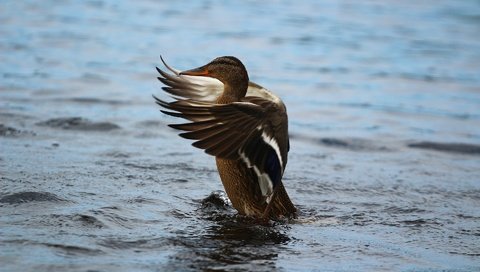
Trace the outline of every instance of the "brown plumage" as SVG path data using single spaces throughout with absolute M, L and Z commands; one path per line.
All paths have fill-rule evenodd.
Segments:
M 226 192 L 234 207 L 241 214 L 261 218 L 275 218 L 294 215 L 296 211 L 281 181 L 286 164 L 289 147 L 288 130 L 288 119 L 285 106 L 281 100 L 263 87 L 249 81 L 248 74 L 243 64 L 235 57 L 220 57 L 201 67 L 183 72 L 179 72 L 165 64 L 174 75 L 165 72 L 157 68 L 161 76 L 159 80 L 167 86 L 162 89 L 173 95 L 176 101 L 166 102 L 155 97 L 157 104 L 164 108 L 163 113 L 189 120 L 189 123 L 169 125 L 174 128 L 185 131 L 179 135 L 188 139 L 196 140 L 193 145 L 216 157 L 217 168 Z

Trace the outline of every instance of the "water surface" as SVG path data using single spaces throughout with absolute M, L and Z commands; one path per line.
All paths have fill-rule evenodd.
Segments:
M 0 270 L 5 271 L 273 271 L 480 271 L 480 38 L 480 5 L 478 1 L 307 1 L 293 3 L 281 1 L 233 1 L 227 5 L 216 1 L 177 2 L 139 1 L 128 2 L 100 0 L 96 1 L 8 1 L 1 3 L 0 22 Z M 300 211 L 298 218 L 263 226 L 237 215 L 225 199 L 213 159 L 196 149 L 165 125 L 178 120 L 161 114 L 150 95 L 163 95 L 154 67 L 160 65 L 159 54 L 180 70 L 197 67 L 220 55 L 235 55 L 245 63 L 252 80 L 276 92 L 287 103 L 292 145 L 283 183 Z

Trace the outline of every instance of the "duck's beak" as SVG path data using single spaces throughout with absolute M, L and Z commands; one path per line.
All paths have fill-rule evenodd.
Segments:
M 203 67 L 200 67 L 184 71 L 180 72 L 180 75 L 199 76 L 211 76 L 211 75 L 208 70 L 206 66 L 201 66 Z

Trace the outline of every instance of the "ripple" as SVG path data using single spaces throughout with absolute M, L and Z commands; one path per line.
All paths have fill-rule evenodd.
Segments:
M 120 159 L 124 159 L 132 157 L 135 154 L 131 153 L 130 153 L 114 150 L 107 152 L 101 154 L 102 156 L 114 158 Z
M 68 201 L 66 200 L 61 198 L 54 194 L 46 192 L 33 192 L 28 191 L 24 192 L 20 192 L 7 195 L 1 198 L 0 199 L 0 203 L 14 204 L 18 204 L 32 202 L 59 202 Z
M 127 200 L 127 203 L 134 204 L 156 204 L 155 199 L 152 199 L 139 196 L 140 197 L 137 197 Z
M 480 155 L 480 145 L 469 144 L 461 143 L 444 143 L 424 141 L 425 142 L 420 142 L 412 143 L 408 144 L 408 147 L 415 148 L 426 149 L 444 152 L 453 153 L 465 154 L 474 155 Z
M 134 240 L 128 239 L 111 238 L 100 240 L 97 244 L 104 247 L 114 249 L 138 249 L 136 250 L 143 249 L 156 249 L 161 248 L 168 245 L 168 240 L 165 238 L 153 238 L 150 237 L 146 238 L 138 239 Z
M 121 128 L 119 126 L 113 123 L 107 122 L 93 122 L 87 119 L 80 117 L 64 117 L 62 118 L 56 118 L 41 122 L 38 122 L 37 125 L 41 126 L 45 126 L 53 128 L 58 128 L 68 130 L 95 131 L 109 131 Z
M 113 227 L 114 226 L 118 226 L 129 229 L 133 228 L 134 223 L 138 221 L 139 220 L 132 219 L 125 216 L 121 215 L 123 213 L 119 208 L 115 207 L 104 207 L 97 210 L 90 211 L 97 217 L 102 218 L 106 221 L 113 223 Z
M 405 220 L 399 222 L 402 223 L 408 226 L 421 227 L 429 225 L 440 225 L 442 224 L 432 219 L 428 219 L 418 218 L 419 219 Z
M 88 104 L 97 104 L 116 105 L 123 105 L 128 104 L 127 102 L 118 100 L 114 100 L 104 99 L 89 97 L 73 97 L 75 98 L 63 99 L 58 99 L 61 101 L 67 101 L 79 103 Z
M 426 210 L 418 208 L 413 207 L 413 208 L 400 207 L 394 206 L 392 206 L 385 209 L 384 210 L 385 212 L 395 214 L 410 214 L 425 213 L 426 211 Z
M 39 243 L 42 245 L 59 250 L 68 255 L 89 255 L 93 256 L 104 253 L 102 252 L 104 251 L 97 249 L 95 249 L 87 247 L 73 245 L 69 245 L 53 243 Z
M 104 228 L 105 226 L 102 221 L 101 221 L 97 218 L 93 216 L 84 214 L 77 214 L 73 216 L 73 220 L 74 220 L 80 223 L 84 226 L 98 228 Z
M 87 214 L 82 214 L 76 213 L 74 214 L 53 214 L 36 218 L 36 217 L 30 219 L 32 225 L 39 226 L 44 226 L 58 228 L 71 228 L 69 229 L 77 228 L 82 231 L 85 231 L 90 228 L 93 229 L 99 229 L 107 227 L 101 220 L 94 216 Z
M 290 135 L 292 139 L 296 139 L 310 142 L 324 146 L 335 148 L 339 148 L 354 151 L 391 151 L 391 149 L 385 146 L 377 144 L 370 140 L 359 138 L 317 138 L 306 135 L 295 134 Z
M 9 137 L 16 137 L 24 135 L 35 135 L 35 133 L 30 131 L 25 131 L 21 130 L 11 127 L 6 126 L 2 124 L 0 124 L 0 136 Z
M 145 121 L 140 121 L 136 123 L 136 127 L 143 128 L 161 127 L 165 125 L 165 124 L 158 120 L 143 120 Z
M 97 74 L 88 73 L 84 73 L 79 79 L 80 81 L 88 83 L 97 84 L 105 84 L 110 83 L 110 80 L 104 77 Z

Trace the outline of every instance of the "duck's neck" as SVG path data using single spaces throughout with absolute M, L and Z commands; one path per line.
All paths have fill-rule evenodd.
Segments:
M 224 90 L 222 94 L 218 97 L 216 102 L 219 104 L 227 104 L 240 101 L 246 94 L 248 86 L 248 82 L 247 80 L 247 84 L 237 84 L 234 86 L 227 84 L 224 83 Z

